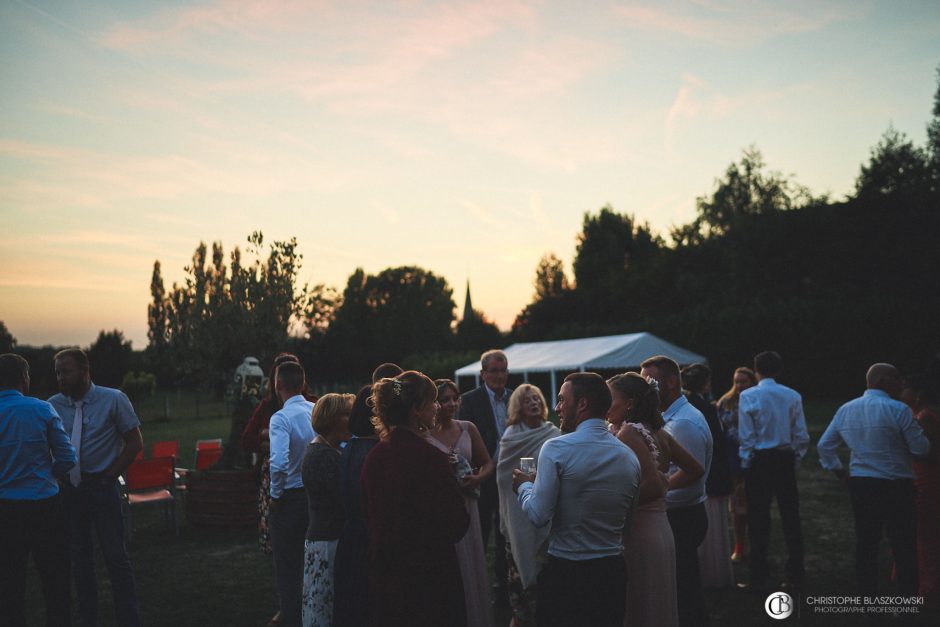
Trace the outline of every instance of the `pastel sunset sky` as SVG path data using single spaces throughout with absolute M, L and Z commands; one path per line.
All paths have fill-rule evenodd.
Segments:
M 342 286 L 357 265 L 372 273 L 394 265 L 418 264 L 448 278 L 459 306 L 469 278 L 475 306 L 505 329 L 532 297 L 535 265 L 545 252 L 556 252 L 569 268 L 583 214 L 608 203 L 663 232 L 694 217 L 695 197 L 712 192 L 715 179 L 753 143 L 772 169 L 791 175 L 814 192 L 841 198 L 852 191 L 859 167 L 890 123 L 923 144 L 940 62 L 940 2 L 752 0 L 520 2 L 322 1 L 93 2 L 6 0 L 0 8 L 0 317 L 21 344 L 90 344 L 101 329 L 121 329 L 138 349 L 146 346 L 146 312 L 153 261 L 160 259 L 168 285 L 178 279 L 198 242 L 222 241 L 227 253 L 257 229 L 269 240 L 297 237 L 305 258 L 300 281 Z

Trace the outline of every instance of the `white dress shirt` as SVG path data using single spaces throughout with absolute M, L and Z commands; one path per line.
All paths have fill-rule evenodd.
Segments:
M 706 500 L 706 482 L 711 464 L 713 452 L 713 439 L 706 420 L 701 412 L 689 403 L 685 395 L 680 395 L 667 409 L 663 415 L 665 423 L 664 429 L 701 464 L 705 471 L 702 477 L 685 487 L 669 490 L 666 495 L 667 509 L 696 505 Z M 673 474 L 680 469 L 674 464 L 670 464 L 669 475 Z
M 790 450 L 796 453 L 797 461 L 803 458 L 807 452 L 810 439 L 806 425 L 800 394 L 790 388 L 777 383 L 773 378 L 763 378 L 757 385 L 741 392 L 739 403 L 739 432 L 741 465 L 744 469 L 750 467 L 755 451 L 766 450 Z
M 285 490 L 303 487 L 301 467 L 307 446 L 316 436 L 311 421 L 314 404 L 306 400 L 302 395 L 298 394 L 288 399 L 280 410 L 271 417 L 269 428 L 270 448 L 270 494 L 272 498 L 280 498 Z
M 548 551 L 550 555 L 569 560 L 583 560 L 620 555 L 622 551 L 622 533 L 638 492 L 640 477 L 640 464 L 634 452 L 609 432 L 603 419 L 588 419 L 578 425 L 575 432 L 546 441 L 540 452 L 535 483 L 525 482 L 518 488 L 518 501 L 529 520 L 538 528 L 551 523 Z
M 931 446 L 907 405 L 891 398 L 885 391 L 869 389 L 860 397 L 845 404 L 839 409 L 817 445 L 821 465 L 826 469 L 834 471 L 843 468 L 836 451 L 843 443 L 851 450 L 850 463 L 850 476 L 893 480 L 915 478 L 911 455 L 926 456 Z

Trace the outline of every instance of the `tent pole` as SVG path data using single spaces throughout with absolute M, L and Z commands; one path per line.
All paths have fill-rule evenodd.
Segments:
M 556 381 L 556 373 L 553 369 L 550 372 L 550 383 L 551 387 L 550 392 L 550 398 L 554 398 L 557 394 Z
M 529 382 L 528 375 L 529 374 L 528 371 L 524 371 L 523 374 L 524 383 L 528 383 Z
M 474 377 L 475 383 L 475 387 L 479 387 L 480 385 L 480 377 L 479 373 L 475 373 Z

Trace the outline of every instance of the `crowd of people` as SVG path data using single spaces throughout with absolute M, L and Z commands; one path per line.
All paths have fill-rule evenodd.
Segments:
M 491 605 L 509 608 L 512 626 L 622 625 L 697 626 L 710 624 L 703 589 L 730 587 L 761 591 L 802 589 L 806 572 L 796 471 L 811 445 L 799 393 L 775 381 L 784 366 L 780 355 L 768 350 L 734 372 L 732 389 L 713 402 L 710 370 L 703 364 L 680 366 L 667 356 L 650 356 L 637 371 L 604 378 L 588 371 L 568 375 L 556 394 L 557 426 L 549 420 L 549 406 L 539 387 L 526 383 L 510 390 L 508 355 L 495 349 L 481 355 L 480 386 L 462 395 L 456 383 L 383 363 L 357 394 L 312 395 L 297 357 L 281 353 L 272 364 L 267 391 L 243 432 L 242 445 L 258 459 L 260 548 L 273 554 L 278 611 L 269 623 L 282 626 L 436 625 L 486 627 L 494 624 Z M 70 624 L 70 570 L 83 626 L 98 621 L 94 542 L 97 537 L 111 583 L 118 625 L 140 624 L 134 578 L 124 544 L 119 478 L 142 448 L 141 424 L 124 394 L 92 383 L 86 354 L 69 348 L 54 357 L 60 392 L 47 402 L 29 397 L 29 365 L 14 353 L 0 357 L 0 615 L 12 625 L 24 624 L 25 565 L 32 553 L 42 582 L 48 624 Z M 900 595 L 922 596 L 925 611 L 940 611 L 940 458 L 940 398 L 935 374 L 903 378 L 890 364 L 874 364 L 867 373 L 865 394 L 839 408 L 817 445 L 821 465 L 846 483 L 855 520 L 857 593 L 875 596 L 879 542 L 887 531 Z M 771 504 L 776 498 L 787 552 L 784 573 L 773 573 L 770 558 Z M 736 583 L 731 563 L 747 560 L 749 580 Z M 495 541 L 491 589 L 486 556 L 490 535 Z M 847 471 L 837 453 L 842 446 L 851 451 Z

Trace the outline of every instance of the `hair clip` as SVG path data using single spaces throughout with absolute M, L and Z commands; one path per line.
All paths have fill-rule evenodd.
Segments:
M 659 382 L 651 376 L 646 376 L 646 380 L 651 389 L 652 389 L 659 394 Z
M 399 380 L 394 380 L 392 386 L 393 384 L 393 392 L 395 396 L 401 396 L 402 388 L 402 384 Z

